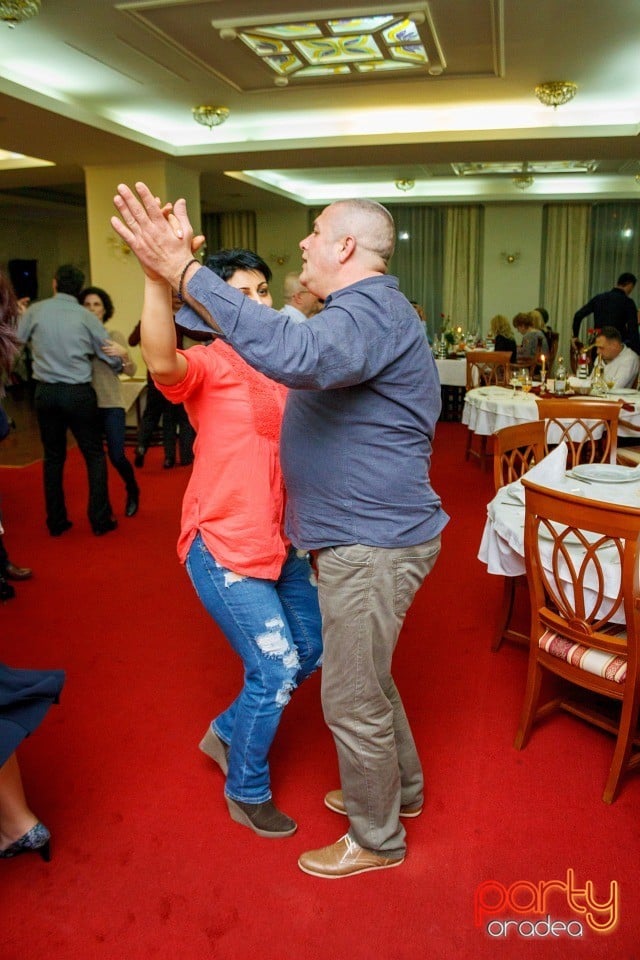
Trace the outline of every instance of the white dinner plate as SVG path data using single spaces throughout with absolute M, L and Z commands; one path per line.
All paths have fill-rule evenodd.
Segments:
M 616 395 L 625 396 L 634 395 L 639 396 L 639 391 L 632 388 L 615 388 L 615 387 L 611 389 L 611 395 Z
M 570 476 L 589 481 L 601 483 L 613 483 L 640 482 L 640 469 L 627 467 L 615 464 L 601 464 L 594 463 L 574 466 L 570 472 Z

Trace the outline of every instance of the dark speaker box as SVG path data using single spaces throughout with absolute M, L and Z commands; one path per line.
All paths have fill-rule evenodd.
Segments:
M 33 301 L 37 299 L 38 295 L 37 264 L 37 260 L 13 259 L 8 262 L 9 275 L 17 298 L 29 297 Z

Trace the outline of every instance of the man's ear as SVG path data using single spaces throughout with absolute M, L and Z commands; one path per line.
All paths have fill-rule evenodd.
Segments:
M 340 248 L 338 251 L 338 258 L 340 263 L 343 264 L 352 256 L 356 249 L 356 243 L 354 237 L 350 236 L 345 236 L 341 242 Z
M 57 281 L 54 277 L 52 280 L 52 288 L 54 295 L 57 293 Z

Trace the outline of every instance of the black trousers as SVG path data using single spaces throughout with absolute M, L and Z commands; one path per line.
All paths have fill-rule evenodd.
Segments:
M 88 517 L 94 531 L 104 530 L 111 520 L 112 512 L 108 494 L 106 461 L 103 448 L 101 424 L 95 392 L 90 383 L 85 384 L 45 383 L 38 381 L 35 392 L 35 406 L 44 453 L 43 472 L 47 525 L 52 534 L 60 533 L 66 526 L 68 519 L 63 487 L 63 475 L 67 452 L 67 429 L 74 437 L 86 464 L 89 488 Z

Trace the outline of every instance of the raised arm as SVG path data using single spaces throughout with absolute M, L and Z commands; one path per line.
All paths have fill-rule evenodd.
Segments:
M 186 374 L 187 363 L 183 355 L 176 351 L 176 331 L 172 309 L 171 287 L 163 280 L 155 280 L 145 275 L 145 287 L 140 329 L 142 355 L 153 378 L 161 384 L 172 385 L 181 381 Z

